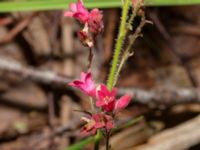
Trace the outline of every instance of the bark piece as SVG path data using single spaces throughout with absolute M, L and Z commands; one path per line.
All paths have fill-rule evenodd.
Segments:
M 150 139 L 148 143 L 137 147 L 132 147 L 134 148 L 128 150 L 184 150 L 189 148 L 194 145 L 198 144 L 200 141 L 200 127 L 199 129 L 200 123 L 200 116 L 198 116 L 182 124 L 170 129 L 164 130 L 164 131 L 157 134 L 151 138 Z

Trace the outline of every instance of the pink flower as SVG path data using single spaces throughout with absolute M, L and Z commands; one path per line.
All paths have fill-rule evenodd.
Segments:
M 96 102 L 96 106 L 98 107 L 102 107 L 106 112 L 110 112 L 114 109 L 115 105 L 115 100 L 116 102 L 115 96 L 116 98 L 117 91 L 114 87 L 112 90 L 113 91 L 109 91 L 105 85 L 100 85 L 99 88 L 101 89 L 97 89 L 98 100 Z
M 83 129 L 82 127 L 81 132 L 83 135 L 94 134 L 96 133 L 97 129 L 103 129 L 103 128 L 107 130 L 109 130 L 113 128 L 114 127 L 113 118 L 111 116 L 101 113 L 97 114 L 93 114 L 91 117 L 91 118 L 82 117 L 82 120 L 86 122 L 87 124 L 83 126 Z
M 67 17 L 73 17 L 80 21 L 82 23 L 87 23 L 89 17 L 89 13 L 88 11 L 84 6 L 82 0 L 78 0 L 78 2 L 76 3 L 71 3 L 69 6 L 70 11 L 69 9 L 69 11 L 65 11 L 64 16 Z
M 109 91 L 105 85 L 100 85 L 100 89 L 97 90 L 98 100 L 96 101 L 96 105 L 97 107 L 101 107 L 107 112 L 111 112 L 116 113 L 124 109 L 129 103 L 132 97 L 133 96 L 131 96 L 127 94 L 123 96 L 118 100 L 116 99 L 117 91 L 114 87 L 112 90 L 113 91 Z
M 103 16 L 102 11 L 99 11 L 99 10 L 95 8 L 96 9 L 91 10 L 90 15 L 89 13 L 89 17 L 88 24 L 91 31 L 92 32 L 97 34 L 101 32 L 102 32 L 102 31 L 104 27 L 103 22 L 102 18 L 103 20 Z
M 76 80 L 68 84 L 71 86 L 78 88 L 83 92 L 88 95 L 94 97 L 96 96 L 96 88 L 94 83 L 92 79 L 92 76 L 90 72 L 86 73 L 82 72 L 81 74 L 81 78 L 80 80 Z

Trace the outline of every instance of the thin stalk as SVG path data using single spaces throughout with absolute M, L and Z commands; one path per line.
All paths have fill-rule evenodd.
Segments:
M 95 138 L 94 137 L 90 137 L 77 143 L 67 148 L 64 149 L 66 150 L 82 150 L 84 146 L 90 143 L 94 142 Z
M 130 55 L 129 52 L 125 51 L 122 56 L 121 61 L 120 60 L 119 66 L 116 72 L 116 76 L 115 74 L 116 77 L 113 85 L 114 87 L 115 85 L 116 84 L 121 70 L 125 62 Z M 132 30 L 132 24 L 136 16 L 138 9 L 137 7 L 136 9 L 134 9 L 132 13 L 130 19 L 129 17 L 128 23 L 126 27 L 126 32 L 125 30 L 126 33 L 131 30 Z
M 93 53 L 92 48 L 89 48 L 88 62 L 88 70 L 90 70 L 92 65 L 93 57 Z
M 107 85 L 107 86 L 110 91 L 113 87 L 113 85 L 115 78 L 115 76 L 118 65 L 119 58 L 120 54 L 123 44 L 124 39 L 126 34 L 126 25 L 127 17 L 129 6 L 129 4 L 130 0 L 125 0 L 122 10 L 122 14 L 121 19 L 120 27 L 119 31 L 118 36 L 115 47 L 115 51 L 113 57 L 112 64 L 109 75 Z
M 122 56 L 122 58 L 120 64 L 116 73 L 116 79 L 114 83 L 115 84 L 116 84 L 118 77 L 123 66 L 126 61 L 129 57 L 130 56 L 134 54 L 134 51 L 131 52 L 131 50 L 130 52 L 131 48 L 135 41 L 140 35 L 142 29 L 146 22 L 145 16 L 143 11 L 142 13 L 141 11 L 141 21 L 139 25 L 136 29 L 135 33 L 132 35 L 130 35 L 129 40 L 128 46 L 125 50 Z
M 96 111 L 95 110 L 94 106 L 94 102 L 93 98 L 89 97 L 91 108 L 92 112 Z
M 116 73 L 116 78 L 113 85 L 117 85 L 115 84 L 117 83 L 120 72 L 127 59 L 130 55 L 131 54 L 127 51 L 125 51 L 122 56 L 122 58 L 120 62 L 119 66 Z
M 107 130 L 106 137 L 106 150 L 109 150 L 110 148 L 109 141 L 110 137 L 110 133 L 112 132 L 108 131 Z
M 99 150 L 100 139 L 102 138 L 102 135 L 100 130 L 98 130 L 96 136 L 95 134 L 95 139 L 94 150 Z
M 146 19 L 145 16 L 144 11 L 142 11 L 140 12 L 141 16 L 141 20 L 139 25 L 136 29 L 134 34 L 130 36 L 129 41 L 128 47 L 127 47 L 126 51 L 130 51 L 131 47 L 135 41 L 140 35 L 141 31 L 143 27 L 146 23 Z

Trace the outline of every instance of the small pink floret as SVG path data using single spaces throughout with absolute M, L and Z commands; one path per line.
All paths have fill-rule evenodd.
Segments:
M 100 10 L 96 8 L 92 10 L 91 11 L 89 15 L 89 17 L 88 24 L 91 31 L 92 32 L 97 34 L 101 32 L 102 32 L 103 28 L 104 28 L 103 21 L 103 16 L 102 11 L 100 11 Z
M 106 112 L 110 112 L 113 111 L 114 107 L 115 107 L 115 103 L 116 99 L 115 99 L 117 92 L 118 91 L 114 88 L 113 87 L 112 91 L 109 91 L 106 86 L 102 84 L 102 85 L 99 86 L 99 90 L 97 87 L 97 94 L 98 100 L 96 102 L 96 106 L 98 107 L 102 107 Z
M 109 112 L 117 113 L 118 112 L 124 109 L 130 102 L 132 98 L 133 97 L 127 94 L 123 96 L 119 99 L 117 101 L 116 97 L 117 93 L 117 89 L 115 88 L 113 88 L 110 92 L 105 85 L 100 85 L 97 89 L 97 97 L 96 106 L 98 107 L 102 107 L 104 111 Z
M 82 1 L 80 0 L 77 1 L 79 2 L 75 3 L 71 3 L 69 6 L 69 10 L 64 12 L 64 16 L 67 17 L 73 17 L 80 21 L 82 23 L 87 23 L 89 17 L 89 13 L 88 11 L 84 6 Z
M 88 95 L 94 97 L 96 96 L 96 89 L 95 84 L 92 79 L 92 76 L 90 72 L 86 73 L 82 72 L 81 74 L 81 78 L 80 80 L 76 80 L 68 84 L 71 86 L 78 88 L 83 92 Z

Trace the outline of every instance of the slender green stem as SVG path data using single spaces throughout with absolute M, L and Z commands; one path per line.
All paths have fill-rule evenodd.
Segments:
M 80 141 L 80 142 L 69 147 L 64 150 L 82 150 L 83 146 L 84 146 L 90 143 L 94 142 L 95 138 L 94 137 L 90 137 L 82 141 Z
M 113 84 L 115 79 L 116 69 L 117 71 L 118 63 L 119 59 L 121 50 L 123 45 L 123 43 L 126 33 L 126 25 L 127 17 L 129 6 L 129 4 L 130 0 L 125 0 L 122 10 L 122 14 L 121 19 L 120 27 L 119 31 L 118 36 L 115 47 L 115 51 L 113 57 L 112 64 L 109 75 L 107 85 L 108 89 L 112 90 L 111 89 L 113 88 Z
M 114 81 L 114 85 L 117 83 L 120 72 L 127 59 L 130 55 L 131 54 L 127 51 L 125 51 L 122 56 L 122 58 L 120 62 L 119 66 L 116 73 L 116 79 Z
M 96 136 L 95 134 L 95 139 L 94 150 L 99 150 L 99 146 L 100 140 L 102 137 L 101 131 L 99 130 L 98 129 Z
M 125 50 L 120 61 L 119 66 L 116 72 L 116 76 L 115 74 L 116 77 L 113 85 L 115 85 L 116 84 L 121 70 L 125 62 L 130 55 L 130 53 Z M 134 9 L 132 13 L 130 19 L 129 17 L 128 23 L 126 27 L 126 32 L 125 30 L 126 33 L 131 30 L 132 30 L 132 24 L 136 16 L 138 9 L 139 8 L 135 9 Z
M 122 56 L 122 58 L 119 65 L 118 69 L 116 73 L 116 79 L 114 83 L 115 85 L 117 81 L 117 79 L 124 64 L 129 57 L 134 54 L 134 51 L 131 51 L 131 48 L 135 41 L 140 35 L 142 29 L 146 22 L 146 19 L 143 11 L 141 11 L 141 21 L 139 25 L 136 29 L 135 33 L 134 34 L 129 36 L 129 40 L 128 45 L 124 52 Z M 129 21 L 128 26 L 132 25 L 131 24 L 131 21 L 130 20 L 134 19 L 134 15 L 132 19 L 132 16 Z M 136 13 L 135 11 L 134 13 Z

